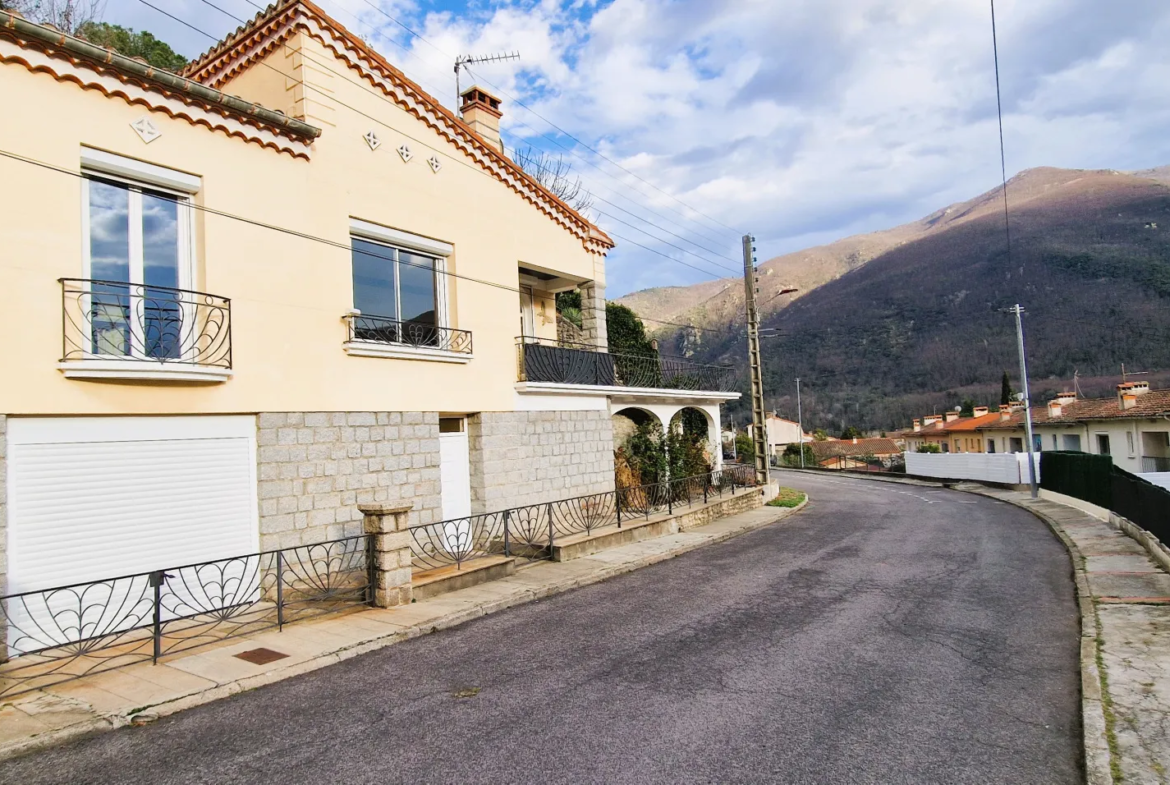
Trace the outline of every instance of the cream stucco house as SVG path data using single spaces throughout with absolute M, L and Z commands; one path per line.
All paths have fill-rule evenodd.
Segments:
M 605 352 L 605 233 L 536 183 L 502 153 L 499 99 L 477 86 L 466 91 L 460 119 L 309 1 L 273 5 L 176 76 L 0 11 L 0 92 L 8 108 L 0 125 L 0 362 L 0 542 L 9 593 L 347 536 L 360 532 L 360 502 L 409 501 L 418 524 L 613 489 L 612 414 L 625 407 L 639 407 L 666 420 L 688 404 L 704 411 L 713 437 L 719 433 L 719 402 L 738 397 L 726 380 L 705 370 L 661 362 L 648 370 Z M 582 291 L 583 345 L 558 342 L 554 294 L 573 289 Z

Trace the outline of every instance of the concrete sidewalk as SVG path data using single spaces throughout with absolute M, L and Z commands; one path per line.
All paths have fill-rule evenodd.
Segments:
M 0 758 L 17 755 L 86 734 L 149 721 L 165 715 L 321 668 L 348 658 L 455 625 L 483 615 L 626 573 L 779 521 L 798 510 L 765 506 L 666 536 L 614 548 L 566 563 L 538 562 L 509 577 L 392 609 L 365 609 L 247 637 L 230 639 L 217 646 L 199 649 L 188 655 L 166 658 L 157 665 L 139 664 L 16 696 L 0 704 Z M 260 666 L 235 656 L 259 648 L 270 649 L 286 656 Z
M 1165 785 L 1170 778 L 1170 577 L 1140 544 L 1108 523 L 1080 510 L 1045 499 L 1032 500 L 1029 493 L 1000 490 L 964 483 L 956 488 L 1000 499 L 1030 510 L 1049 523 L 1068 547 L 1073 558 L 1082 613 L 1082 679 L 1086 766 L 1089 784 L 1116 782 Z

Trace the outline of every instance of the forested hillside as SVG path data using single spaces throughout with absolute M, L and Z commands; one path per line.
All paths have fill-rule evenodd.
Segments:
M 1076 371 L 1087 394 L 1109 388 L 1124 362 L 1129 370 L 1170 369 L 1170 188 L 1152 179 L 1112 172 L 1075 172 L 1047 169 L 1025 172 L 1010 183 L 1012 245 L 1010 259 L 1004 235 L 1001 192 L 997 190 L 924 219 L 946 220 L 947 225 L 889 250 L 802 297 L 764 321 L 783 335 L 764 341 L 765 381 L 770 406 L 795 414 L 795 377 L 802 377 L 806 422 L 836 429 L 845 423 L 876 429 L 898 427 L 926 411 L 954 406 L 967 397 L 996 404 L 1002 371 L 1018 376 L 1013 316 L 1002 311 L 1017 302 L 1024 304 L 1030 371 L 1038 396 L 1070 385 Z M 746 350 L 741 322 L 716 333 L 704 332 L 695 358 L 710 361 L 732 361 L 743 367 Z M 695 342 L 675 334 L 674 348 L 685 348 Z M 1170 374 L 1151 378 L 1170 383 Z

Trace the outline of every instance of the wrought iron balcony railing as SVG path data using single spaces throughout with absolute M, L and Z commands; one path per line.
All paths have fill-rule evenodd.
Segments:
M 1142 459 L 1142 473 L 1151 473 L 1170 472 L 1170 457 L 1144 456 Z
M 734 392 L 736 387 L 736 376 L 734 367 L 698 364 L 678 358 L 660 355 L 644 356 L 609 353 L 596 346 L 528 336 L 516 338 L 519 381 L 585 385 L 720 392 Z
M 230 370 L 232 366 L 230 299 L 206 293 L 151 285 L 115 281 L 62 278 L 63 361 L 108 360 L 171 363 Z
M 460 354 L 472 355 L 472 335 L 471 331 L 441 327 L 423 322 L 403 321 L 381 316 L 352 313 L 344 317 L 348 327 L 348 340 L 425 349 L 433 349 Z

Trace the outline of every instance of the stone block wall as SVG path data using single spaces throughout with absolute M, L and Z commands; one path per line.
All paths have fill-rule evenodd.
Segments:
M 544 411 L 540 412 L 486 412 L 468 418 L 471 471 L 472 512 L 479 513 L 614 490 L 613 438 L 611 421 L 607 411 Z
M 258 422 L 258 493 L 260 509 L 260 544 L 263 551 L 363 534 L 361 504 L 414 502 L 408 523 L 432 523 L 441 517 L 438 416 L 436 412 L 295 412 L 259 414 Z

